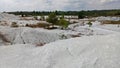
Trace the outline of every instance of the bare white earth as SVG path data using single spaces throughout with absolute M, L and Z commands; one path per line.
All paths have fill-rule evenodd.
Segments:
M 0 14 L 0 68 L 120 68 L 120 28 L 118 24 L 114 25 L 101 25 L 99 21 L 91 22 L 94 24 L 90 27 L 86 24 L 87 22 L 84 24 L 80 21 L 78 20 L 77 19 L 78 23 L 72 24 L 70 24 L 67 30 L 55 29 L 51 30 L 40 28 L 18 27 L 19 28 L 16 28 L 10 27 L 10 23 L 15 22 L 19 25 L 34 24 L 39 22 L 40 21 L 32 20 L 20 20 L 20 17 L 11 14 L 11 15 L 4 13 Z M 114 20 L 116 21 L 120 19 L 117 17 L 99 17 L 95 19 L 97 20 L 101 20 L 105 19 L 110 20 Z M 44 47 L 43 45 L 44 43 Z
M 5 46 L 1 46 L 0 49 L 0 59 L 1 57 L 0 64 L 0 68 L 119 68 L 120 66 L 120 34 L 112 34 L 114 35 L 101 36 L 97 36 L 83 37 L 71 39 L 54 42 L 41 47 L 36 47 L 33 45 L 28 44 L 24 45 L 16 44 L 18 45 Z

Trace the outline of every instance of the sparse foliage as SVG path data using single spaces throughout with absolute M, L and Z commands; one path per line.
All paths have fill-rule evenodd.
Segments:
M 39 23 L 35 24 L 26 24 L 26 27 L 39 28 L 47 28 L 51 25 L 50 24 L 44 23 Z
M 16 22 L 12 22 L 11 27 L 19 27 L 17 23 Z
M 41 20 L 44 21 L 45 21 L 45 18 L 42 14 L 41 16 Z
M 37 16 L 34 16 L 34 19 L 37 20 L 38 20 Z
M 67 39 L 67 36 L 63 34 L 63 35 L 60 36 L 60 39 Z
M 92 25 L 92 23 L 90 22 L 86 23 L 89 25 L 90 28 Z
M 107 21 L 104 21 L 100 24 L 120 24 L 120 21 L 111 21 L 105 20 Z
M 62 29 L 66 29 L 68 27 L 69 23 L 69 22 L 64 19 L 60 19 L 58 23 L 58 25 L 62 27 Z

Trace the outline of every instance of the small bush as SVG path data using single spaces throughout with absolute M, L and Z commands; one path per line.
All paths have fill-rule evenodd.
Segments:
M 12 22 L 11 27 L 19 27 L 17 23 L 16 22 Z
M 69 23 L 69 22 L 64 19 L 60 19 L 58 23 L 58 25 L 62 27 L 62 29 L 66 29 L 68 27 Z
M 92 25 L 92 23 L 90 22 L 86 23 L 89 25 L 90 28 Z
M 67 36 L 63 34 L 63 35 L 60 36 L 60 39 L 67 39 Z

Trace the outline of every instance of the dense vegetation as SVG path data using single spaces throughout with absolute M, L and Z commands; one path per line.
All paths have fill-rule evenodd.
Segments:
M 81 11 L 54 11 L 56 14 L 57 15 L 78 15 L 79 17 L 80 18 L 87 17 L 85 16 L 90 17 L 91 17 L 95 16 L 93 17 L 98 16 L 120 16 L 120 9 L 115 9 L 117 10 L 95 10 Z M 8 12 L 8 13 L 17 15 L 21 15 L 24 16 L 22 15 L 29 16 L 36 16 L 41 15 L 39 16 L 48 15 L 53 12 L 53 11 L 30 11 L 32 12 L 24 11 L 18 11 L 16 12 Z

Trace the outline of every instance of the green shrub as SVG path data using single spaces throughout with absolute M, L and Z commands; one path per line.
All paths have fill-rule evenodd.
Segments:
M 62 15 L 62 18 L 61 16 L 59 21 L 58 18 L 54 12 L 50 14 L 47 19 L 47 22 L 52 23 L 53 26 L 51 27 L 54 27 L 54 25 L 57 25 L 62 27 L 62 29 L 66 29 L 68 27 L 69 23 L 69 22 L 64 19 L 64 15 Z
M 69 22 L 64 19 L 60 19 L 58 23 L 58 25 L 62 27 L 64 29 L 66 29 L 68 27 L 69 23 Z

